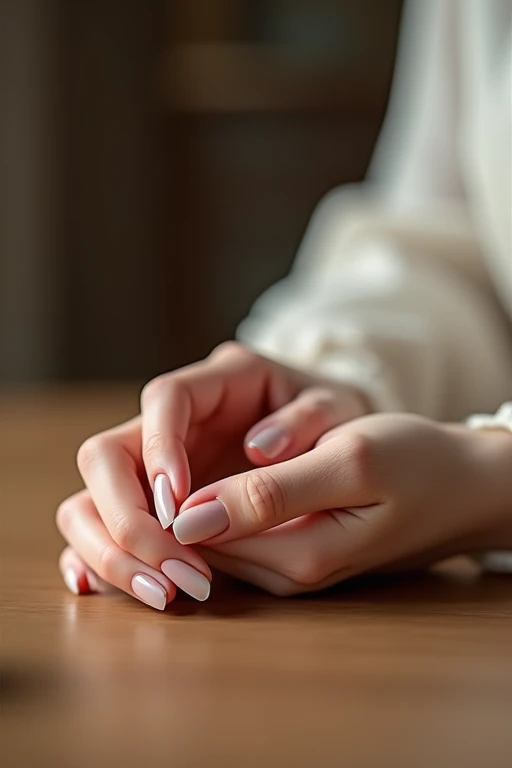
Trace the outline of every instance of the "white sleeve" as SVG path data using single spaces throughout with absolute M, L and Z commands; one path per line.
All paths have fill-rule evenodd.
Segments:
M 455 5 L 444 0 L 417 1 L 408 5 L 397 73 L 389 112 L 370 176 L 373 181 L 332 191 L 319 205 L 313 216 L 291 275 L 262 296 L 240 328 L 238 336 L 263 354 L 290 364 L 355 384 L 367 394 L 377 410 L 407 410 L 440 419 L 461 419 L 473 411 L 494 410 L 507 396 L 512 374 L 508 329 L 483 267 L 478 242 L 461 190 L 456 153 L 455 79 L 456 75 L 452 11 Z

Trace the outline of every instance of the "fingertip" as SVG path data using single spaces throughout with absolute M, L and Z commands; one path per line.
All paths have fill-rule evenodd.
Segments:
M 251 431 L 246 438 L 245 445 L 246 453 L 253 463 L 263 464 L 274 460 L 283 455 L 292 442 L 292 437 L 289 431 L 278 424 L 274 424 L 261 427 Z
M 78 570 L 70 566 L 68 566 L 63 569 L 62 574 L 63 579 L 66 586 L 74 595 L 81 595 L 90 593 L 96 591 L 91 585 L 85 570 Z
M 168 529 L 172 524 L 176 514 L 176 506 L 175 497 L 172 490 L 170 478 L 165 474 L 161 473 L 156 476 L 154 483 L 154 504 L 158 519 L 161 525 L 164 530 Z
M 177 508 L 187 498 L 190 493 L 191 485 L 191 474 L 188 456 L 184 445 L 180 440 L 176 440 L 173 444 L 173 449 L 171 459 L 168 465 L 168 475 L 173 496 Z
M 67 587 L 73 594 L 78 595 L 80 594 L 80 592 L 78 580 L 78 576 L 74 569 L 67 567 L 62 574 L 64 582 Z
M 71 547 L 66 547 L 61 554 L 59 562 L 59 568 L 64 582 L 66 586 L 73 594 L 78 595 L 100 592 L 102 589 L 96 576 L 86 565 Z

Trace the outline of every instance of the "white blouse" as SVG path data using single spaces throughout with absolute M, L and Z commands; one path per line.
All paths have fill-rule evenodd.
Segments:
M 262 296 L 239 328 L 239 337 L 265 355 L 298 367 L 308 368 L 354 384 L 366 392 L 377 410 L 406 410 L 442 420 L 462 420 L 474 412 L 492 413 L 512 395 L 512 0 L 409 0 L 405 10 L 397 67 L 389 109 L 367 181 L 335 189 L 322 200 L 313 215 L 291 274 Z

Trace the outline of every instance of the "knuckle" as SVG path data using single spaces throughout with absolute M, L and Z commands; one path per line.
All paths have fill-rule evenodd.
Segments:
M 172 400 L 178 400 L 183 401 L 187 394 L 186 377 L 181 373 L 167 378 L 161 386 L 160 392 L 162 395 L 165 389 L 165 398 Z
M 123 512 L 112 514 L 112 522 L 109 528 L 113 541 L 123 550 L 127 552 L 134 552 L 136 548 L 138 540 L 138 532 L 136 528 Z
M 214 348 L 210 356 L 211 358 L 216 360 L 221 358 L 238 356 L 236 357 L 245 357 L 253 355 L 252 351 L 239 342 L 230 340 L 223 342 Z
M 363 486 L 367 487 L 373 480 L 373 472 L 375 452 L 375 445 L 373 441 L 369 436 L 359 433 L 355 433 L 350 440 L 348 450 L 348 461 L 350 469 Z
M 117 579 L 118 567 L 119 552 L 114 544 L 106 544 L 98 551 L 96 572 L 101 579 L 111 584 L 116 584 Z
M 169 374 L 162 374 L 148 381 L 142 389 L 140 398 L 142 408 L 151 401 L 160 397 L 162 393 L 167 387 L 169 383 Z
M 319 427 L 324 427 L 327 423 L 331 424 L 335 407 L 335 402 L 333 394 L 328 390 L 315 390 L 304 396 L 300 409 L 307 420 L 317 423 Z
M 72 506 L 71 499 L 65 499 L 58 507 L 56 513 L 56 524 L 59 531 L 65 536 L 69 530 L 74 512 Z
M 105 432 L 97 435 L 87 438 L 82 444 L 78 450 L 76 459 L 78 468 L 82 474 L 97 463 L 104 455 L 108 448 L 109 442 L 109 438 Z
M 356 494 L 366 495 L 372 490 L 376 492 L 381 483 L 379 479 L 377 458 L 378 454 L 375 441 L 369 435 L 347 431 L 345 435 L 333 439 L 334 461 L 333 466 L 343 467 L 343 473 L 346 481 Z
M 321 415 L 326 420 L 331 418 L 335 410 L 335 405 L 336 401 L 332 392 L 325 390 L 327 391 L 322 391 L 316 394 L 314 402 L 314 406 L 317 413 Z
M 266 528 L 275 526 L 283 519 L 285 507 L 285 493 L 282 483 L 266 470 L 262 469 L 247 474 L 245 479 L 244 496 L 245 502 L 243 506 L 249 522 L 257 528 Z
M 145 443 L 143 448 L 144 458 L 146 462 L 150 462 L 164 453 L 166 449 L 167 441 L 164 435 L 160 432 L 155 432 L 149 436 Z

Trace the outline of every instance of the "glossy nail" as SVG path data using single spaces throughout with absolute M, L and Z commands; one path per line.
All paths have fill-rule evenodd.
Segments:
M 229 518 L 223 503 L 216 499 L 188 509 L 176 517 L 173 524 L 173 529 L 176 539 L 182 544 L 191 544 L 201 542 L 220 534 L 228 528 L 229 524 Z
M 153 578 L 144 574 L 138 574 L 133 577 L 131 584 L 134 594 L 141 600 L 150 606 L 158 610 L 164 611 L 167 601 L 167 596 L 163 587 Z
M 248 447 L 252 449 L 256 449 L 267 458 L 271 459 L 279 455 L 290 444 L 290 436 L 284 429 L 279 426 L 269 426 L 256 433 L 248 443 Z
M 63 578 L 66 585 L 71 592 L 76 595 L 80 595 L 80 591 L 78 581 L 78 577 L 76 573 L 72 568 L 67 567 L 63 574 Z
M 161 570 L 177 587 L 194 598 L 199 601 L 204 601 L 209 597 L 210 591 L 210 582 L 204 575 L 188 564 L 182 561 L 173 559 L 165 560 L 161 565 Z
M 155 507 L 159 521 L 164 529 L 169 527 L 174 519 L 176 511 L 176 507 L 169 478 L 164 474 L 160 474 L 155 478 L 154 485 L 154 499 Z

